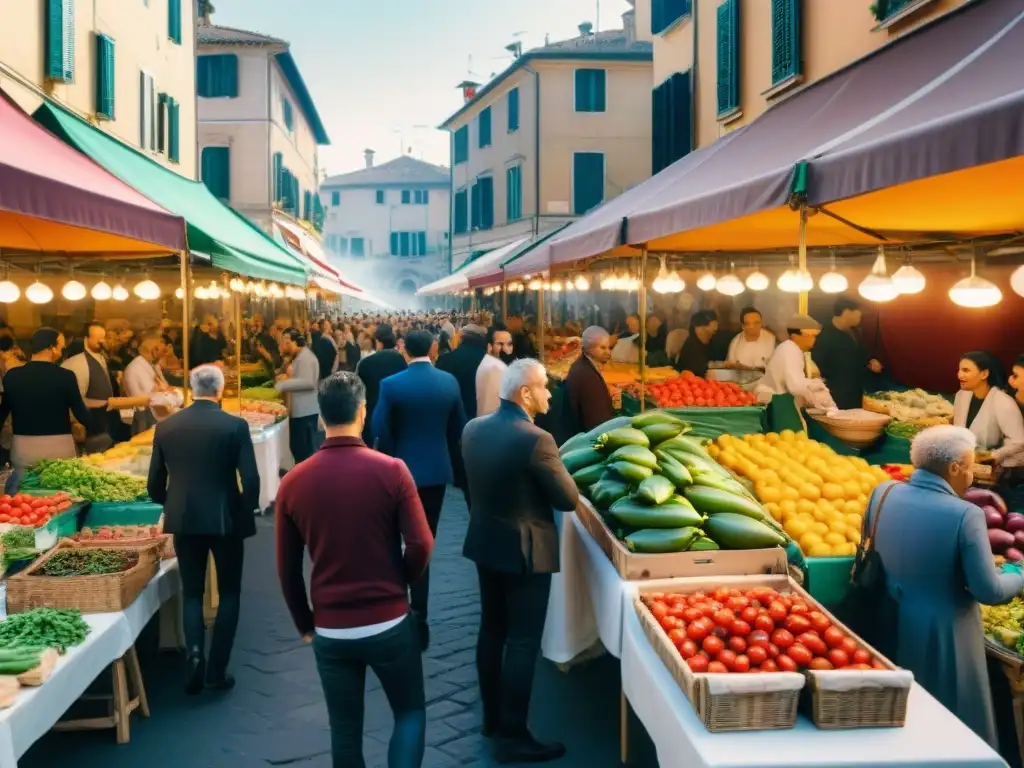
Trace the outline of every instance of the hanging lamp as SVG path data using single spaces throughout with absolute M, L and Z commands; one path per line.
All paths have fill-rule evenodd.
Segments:
M 880 303 L 891 301 L 898 296 L 899 292 L 891 277 L 887 275 L 884 247 L 879 245 L 878 253 L 870 274 L 858 285 L 858 293 L 867 300 Z
M 995 284 L 981 277 L 976 274 L 976 255 L 972 253 L 970 275 L 954 284 L 949 291 L 949 296 L 952 301 L 959 306 L 967 308 L 985 308 L 994 306 L 1002 300 L 1002 292 Z

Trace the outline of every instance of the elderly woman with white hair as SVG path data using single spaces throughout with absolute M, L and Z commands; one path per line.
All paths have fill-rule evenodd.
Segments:
M 570 435 L 589 431 L 615 416 L 613 403 L 601 371 L 611 358 L 611 341 L 608 332 L 599 326 L 591 326 L 584 330 L 581 339 L 582 353 L 572 366 L 565 380 L 565 390 L 568 400 L 568 427 Z
M 945 425 L 932 427 L 920 432 L 912 443 L 911 457 L 915 470 L 908 483 L 885 483 L 874 491 L 864 522 L 864 541 L 874 526 L 874 545 L 884 569 L 887 590 L 897 605 L 897 614 L 894 662 L 914 673 L 914 679 L 988 743 L 998 749 L 978 604 L 1005 604 L 1024 590 L 1024 576 L 1017 565 L 1004 566 L 1002 574 L 994 564 L 982 509 L 960 497 L 972 485 L 976 438 L 968 429 Z

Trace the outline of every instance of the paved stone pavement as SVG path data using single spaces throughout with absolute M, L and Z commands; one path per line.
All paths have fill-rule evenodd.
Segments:
M 148 768 L 252 768 L 287 765 L 299 768 L 331 768 L 326 711 L 310 648 L 299 642 L 279 591 L 273 557 L 272 521 L 260 519 L 258 536 L 247 544 L 242 614 L 232 664 L 238 683 L 232 692 L 189 698 L 181 691 L 181 656 L 156 653 L 154 621 L 138 643 L 152 712 L 149 720 L 133 716 L 130 745 L 116 746 L 113 731 L 47 734 L 20 760 L 20 768 L 43 768 L 63 764 L 83 768 L 125 766 Z M 492 765 L 487 742 L 480 734 L 481 718 L 474 661 L 478 608 L 475 571 L 460 553 L 468 514 L 460 492 L 449 489 L 433 561 L 431 605 L 432 644 L 424 660 L 428 714 L 425 768 Z M 554 765 L 593 768 L 618 767 L 619 665 L 607 656 L 563 673 L 542 659 L 538 667 L 531 714 L 532 727 L 541 737 L 556 738 L 567 744 L 568 756 Z M 392 718 L 379 684 L 370 672 L 366 699 L 364 752 L 367 766 L 384 768 Z M 642 727 L 631 717 L 631 767 L 654 768 L 658 761 Z

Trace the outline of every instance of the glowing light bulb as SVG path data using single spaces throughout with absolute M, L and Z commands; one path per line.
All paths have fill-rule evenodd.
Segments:
M 61 293 L 63 298 L 69 301 L 78 301 L 84 298 L 87 294 L 87 289 L 83 284 L 75 280 L 70 280 L 63 285 Z
M 111 286 L 102 280 L 93 286 L 91 293 L 92 298 L 97 301 L 103 301 L 110 300 L 112 296 L 112 291 Z
M 53 300 L 54 294 L 51 288 L 40 282 L 36 281 L 27 288 L 25 292 L 26 298 L 31 302 L 37 304 L 43 304 L 48 303 Z

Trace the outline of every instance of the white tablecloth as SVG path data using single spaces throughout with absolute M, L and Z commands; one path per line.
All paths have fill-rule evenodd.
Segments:
M 796 727 L 790 730 L 711 734 L 701 725 L 692 706 L 648 641 L 632 606 L 636 586 L 625 587 L 621 660 L 623 687 L 628 700 L 656 746 L 660 768 L 820 768 L 825 765 L 836 768 L 1005 768 L 1006 763 L 984 742 L 915 682 L 910 695 L 905 728 L 856 729 L 841 731 L 817 730 L 809 720 L 799 716 Z
M 81 645 L 71 648 L 59 661 L 51 676 L 43 686 L 32 688 L 23 688 L 13 706 L 0 712 L 0 768 L 15 768 L 21 755 L 36 741 L 45 734 L 78 699 L 103 670 L 126 652 L 135 641 L 143 628 L 164 602 L 181 590 L 177 560 L 164 561 L 157 575 L 128 609 L 120 613 L 89 614 L 84 617 L 92 630 Z
M 280 485 L 280 469 L 289 467 L 291 460 L 288 438 L 288 419 L 277 423 L 252 435 L 257 465 L 260 477 L 260 510 L 266 510 L 275 499 Z

